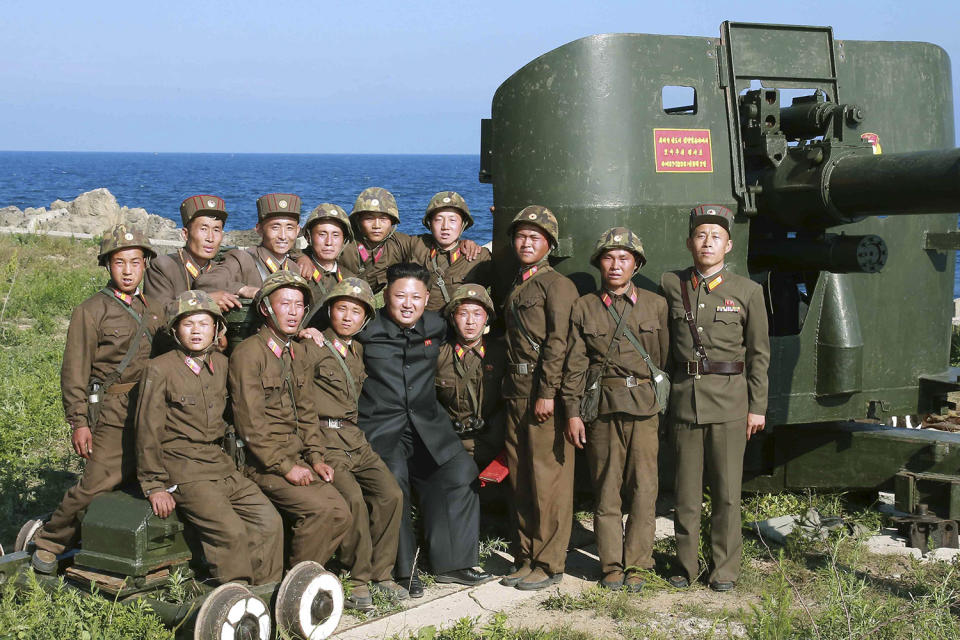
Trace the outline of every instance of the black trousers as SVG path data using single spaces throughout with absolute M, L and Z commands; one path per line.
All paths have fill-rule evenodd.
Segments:
M 453 458 L 441 465 L 436 464 L 420 437 L 412 427 L 408 427 L 401 439 L 400 446 L 389 452 L 378 452 L 396 479 L 403 493 L 404 502 L 397 557 L 394 571 L 395 577 L 407 577 L 411 575 L 417 553 L 417 539 L 412 525 L 410 488 L 412 484 L 419 496 L 419 508 L 429 548 L 430 567 L 435 574 L 475 566 L 478 562 L 479 525 L 478 470 L 470 455 L 461 449 Z M 417 565 L 424 566 L 423 558 L 418 558 Z

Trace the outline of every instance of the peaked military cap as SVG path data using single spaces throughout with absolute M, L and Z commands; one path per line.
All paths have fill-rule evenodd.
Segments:
M 642 267 L 646 262 L 644 251 L 640 238 L 630 230 L 624 227 L 614 227 L 604 232 L 598 240 L 589 262 L 595 267 L 599 268 L 599 258 L 606 251 L 614 249 L 621 249 L 629 251 L 636 257 L 637 268 Z
M 381 213 L 387 215 L 393 220 L 394 224 L 399 224 L 400 221 L 399 212 L 395 199 L 392 193 L 385 189 L 377 187 L 370 187 L 362 191 L 358 196 L 350 215 L 351 220 L 356 220 L 355 216 L 365 212 Z
M 293 272 L 285 270 L 278 270 L 267 277 L 264 281 L 262 286 L 255 299 L 255 305 L 257 305 L 275 291 L 280 289 L 289 287 L 301 289 L 304 295 L 304 301 L 305 305 L 310 305 L 312 301 L 312 292 L 309 283 L 301 276 Z
M 269 218 L 279 216 L 295 218 L 299 224 L 301 205 L 301 200 L 298 195 L 285 193 L 272 193 L 257 198 L 258 224 Z
M 177 295 L 166 307 L 166 326 L 169 331 L 182 316 L 202 312 L 210 313 L 218 322 L 226 322 L 218 305 L 207 292 L 199 290 L 188 290 Z
M 225 207 L 225 203 L 223 199 L 215 195 L 201 194 L 188 197 L 180 204 L 180 213 L 183 226 L 187 227 L 192 220 L 197 216 L 207 216 L 216 218 L 225 222 L 228 216 Z
M 430 222 L 433 215 L 436 211 L 443 209 L 453 209 L 459 212 L 463 221 L 463 225 L 462 230 L 465 231 L 472 226 L 474 222 L 464 198 L 456 192 L 452 191 L 442 191 L 433 196 L 428 205 L 422 222 L 425 227 L 430 228 Z
M 517 226 L 522 223 L 533 225 L 539 228 L 547 235 L 552 247 L 556 247 L 559 239 L 559 226 L 556 218 L 552 212 L 546 207 L 538 205 L 530 205 L 521 210 L 514 218 L 511 223 L 509 229 L 509 234 L 512 236 L 515 232 Z
M 104 233 L 100 246 L 98 257 L 98 265 L 105 266 L 110 255 L 117 251 L 132 248 L 139 248 L 143 250 L 145 257 L 150 258 L 156 257 L 156 253 L 145 233 L 137 228 L 121 223 Z
M 321 222 L 332 222 L 337 223 L 343 228 L 345 236 L 345 242 L 350 241 L 354 239 L 353 230 L 346 212 L 339 205 L 328 203 L 324 203 L 319 205 L 312 210 L 303 226 L 302 235 L 309 243 L 311 240 L 310 236 L 312 227 Z
M 691 210 L 689 222 L 689 233 L 691 236 L 696 227 L 703 224 L 716 224 L 721 226 L 730 233 L 732 228 L 734 214 L 728 207 L 721 205 L 700 205 Z
M 444 312 L 448 317 L 452 317 L 459 305 L 465 302 L 470 302 L 478 304 L 484 307 L 488 314 L 487 323 L 491 323 L 496 317 L 495 307 L 485 288 L 480 285 L 472 283 L 464 283 L 457 288 L 450 300 L 445 307 Z
M 373 317 L 376 307 L 375 298 L 370 286 L 364 279 L 353 277 L 348 277 L 339 282 L 330 289 L 321 302 L 321 306 L 326 306 L 334 300 L 338 298 L 351 298 L 363 304 L 367 310 L 367 318 Z

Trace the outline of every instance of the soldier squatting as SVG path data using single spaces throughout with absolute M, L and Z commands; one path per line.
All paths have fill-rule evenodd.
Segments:
M 61 378 L 63 402 L 75 452 L 86 460 L 85 472 L 34 538 L 33 568 L 47 574 L 57 569 L 57 556 L 77 544 L 80 517 L 95 495 L 137 482 L 159 518 L 177 511 L 195 530 L 213 581 L 258 584 L 278 581 L 284 568 L 305 559 L 326 564 L 335 555 L 351 585 L 346 606 L 368 610 L 375 590 L 397 600 L 424 595 L 417 567 L 428 566 L 438 581 L 474 585 L 491 578 L 478 567 L 479 470 L 506 467 L 507 490 L 495 495 L 508 503 L 514 568 L 500 583 L 523 590 L 543 589 L 562 580 L 572 521 L 574 450 L 584 449 L 595 498 L 594 520 L 604 588 L 640 591 L 653 548 L 659 432 L 663 424 L 677 453 L 676 498 L 677 563 L 669 582 L 680 589 L 701 577 L 697 551 L 704 479 L 711 487 L 713 504 L 711 588 L 730 590 L 738 580 L 741 552 L 739 499 L 745 441 L 764 426 L 769 354 L 767 323 L 760 286 L 723 268 L 734 214 L 722 206 L 703 205 L 691 211 L 687 243 L 693 266 L 662 276 L 659 294 L 637 288 L 631 280 L 646 261 L 640 237 L 620 226 L 601 234 L 590 262 L 600 271 L 601 288 L 584 296 L 546 260 L 560 235 L 556 218 L 545 206 L 526 206 L 509 228 L 519 270 L 500 306 L 486 292 L 493 283 L 492 254 L 460 236 L 473 222 L 467 204 L 456 192 L 440 192 L 431 200 L 422 222 L 430 233 L 412 237 L 396 230 L 400 214 L 390 192 L 374 187 L 361 192 L 349 216 L 336 204 L 320 204 L 300 227 L 300 197 L 273 193 L 257 200 L 259 247 L 232 250 L 215 264 L 227 214 L 222 198 L 196 195 L 181 203 L 185 248 L 159 258 L 142 232 L 121 224 L 104 235 L 98 259 L 110 274 L 107 285 L 76 308 L 69 325 Z M 246 298 L 261 327 L 226 355 L 224 312 L 243 307 Z M 235 433 L 243 445 L 243 460 L 228 456 L 223 445 Z M 421 550 L 410 516 L 416 498 L 426 546 Z M 308 243 L 304 253 L 293 249 L 300 232 Z M 383 290 L 384 308 L 376 310 L 375 293 Z

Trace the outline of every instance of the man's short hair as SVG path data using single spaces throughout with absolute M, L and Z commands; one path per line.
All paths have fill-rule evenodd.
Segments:
M 419 264 L 406 262 L 391 265 L 386 272 L 387 282 L 388 286 L 394 282 L 401 279 L 411 278 L 419 280 L 429 289 L 430 287 L 430 275 L 427 269 L 423 266 Z

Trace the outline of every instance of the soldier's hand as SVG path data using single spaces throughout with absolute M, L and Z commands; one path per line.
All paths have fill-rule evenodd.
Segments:
M 323 463 L 317 463 L 313 465 L 314 471 L 324 480 L 328 482 L 332 482 L 334 478 L 334 469 L 330 465 Z
M 481 253 L 481 247 L 474 241 L 467 239 L 463 239 L 460 244 L 460 249 L 466 260 L 471 261 L 475 260 Z
M 72 431 L 72 444 L 74 449 L 77 454 L 87 460 L 92 453 L 92 433 L 89 427 L 80 427 Z
M 535 403 L 534 412 L 536 418 L 539 423 L 543 423 L 549 419 L 554 415 L 554 399 L 550 399 L 538 398 Z
M 258 287 L 251 286 L 249 285 L 245 285 L 239 289 L 238 293 L 239 297 L 251 299 L 255 298 L 259 291 Z
M 765 428 L 765 416 L 756 414 L 748 413 L 747 420 L 747 439 L 749 440 L 751 436 Z
M 161 518 L 167 518 L 173 511 L 175 507 L 175 500 L 172 495 L 167 492 L 162 490 L 158 490 L 150 494 L 148 498 L 154 513 Z
M 308 486 L 314 479 L 312 471 L 308 468 L 301 465 L 295 465 L 283 476 L 290 484 L 297 486 Z
M 296 263 L 299 269 L 299 272 L 302 277 L 309 280 L 310 279 L 315 268 L 312 261 L 308 255 L 304 254 L 298 259 Z
M 311 339 L 320 347 L 324 347 L 324 339 L 322 333 L 315 328 L 311 327 L 310 328 L 304 329 L 299 332 L 297 337 L 301 339 Z
M 210 293 L 210 297 L 217 303 L 221 311 L 228 311 L 233 308 L 241 308 L 242 306 L 241 302 L 238 296 L 225 291 L 217 291 Z
M 568 419 L 568 426 L 565 434 L 568 441 L 579 449 L 583 449 L 586 442 L 586 435 L 584 421 L 579 417 L 573 417 Z

